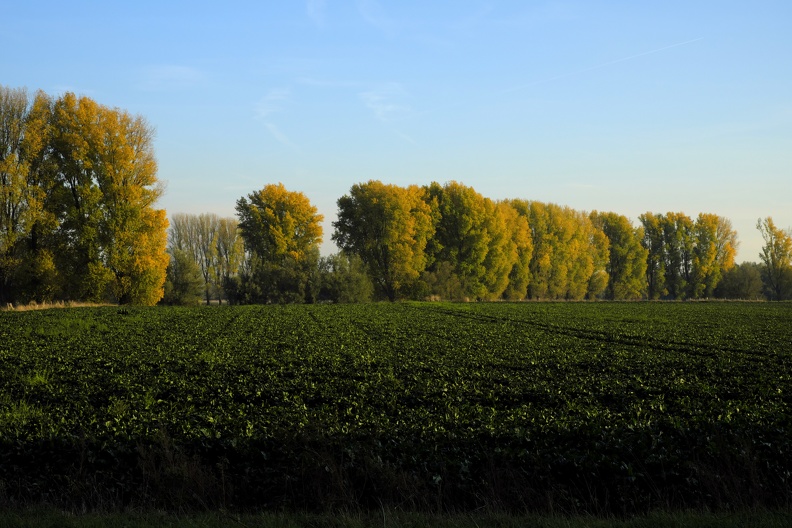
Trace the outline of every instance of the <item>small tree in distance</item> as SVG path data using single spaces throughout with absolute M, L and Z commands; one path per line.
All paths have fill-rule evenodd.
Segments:
M 172 250 L 171 260 L 168 266 L 163 298 L 160 304 L 175 305 L 199 305 L 202 299 L 204 282 L 198 265 L 188 253 L 179 249 Z

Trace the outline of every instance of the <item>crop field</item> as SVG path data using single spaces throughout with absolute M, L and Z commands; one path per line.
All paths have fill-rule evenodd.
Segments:
M 86 308 L 0 313 L 0 505 L 46 502 L 70 508 L 117 508 L 147 506 L 168 509 L 310 510 L 315 511 L 390 508 L 421 511 L 473 511 L 625 513 L 691 508 L 788 508 L 792 492 L 792 304 L 775 303 L 421 303 L 170 308 Z

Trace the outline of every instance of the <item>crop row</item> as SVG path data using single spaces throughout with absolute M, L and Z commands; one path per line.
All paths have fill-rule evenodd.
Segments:
M 123 505 L 328 508 L 390 504 L 421 509 L 494 507 L 521 510 L 635 511 L 659 507 L 717 507 L 739 500 L 753 505 L 776 506 L 788 499 L 792 484 L 790 409 L 792 389 L 792 306 L 784 304 L 668 303 L 538 303 L 446 304 L 402 304 L 52 310 L 0 314 L 0 485 L 7 500 L 57 500 L 66 504 L 114 502 Z

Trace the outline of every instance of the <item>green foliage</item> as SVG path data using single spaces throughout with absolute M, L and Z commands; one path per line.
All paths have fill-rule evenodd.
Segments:
M 764 286 L 762 280 L 762 267 L 758 263 L 746 262 L 734 266 L 725 272 L 714 293 L 715 297 L 725 299 L 756 300 L 765 299 L 764 290 Z
M 686 214 L 670 212 L 663 216 L 662 229 L 664 242 L 665 274 L 665 285 L 669 298 L 681 300 L 691 296 L 693 265 L 692 261 L 694 248 L 693 227 L 693 221 Z
M 442 186 L 435 182 L 426 189 L 427 200 L 434 203 L 437 210 L 438 219 L 431 249 L 430 258 L 433 263 L 429 271 L 433 271 L 443 262 L 450 264 L 466 298 L 475 299 L 489 298 L 488 282 L 501 283 L 499 275 L 508 275 L 511 266 L 504 271 L 497 269 L 489 270 L 485 263 L 493 245 L 498 245 L 502 239 L 499 231 L 493 233 L 492 216 L 493 203 L 478 193 L 474 189 L 452 181 Z M 492 292 L 498 295 L 502 292 Z
M 320 284 L 319 300 L 340 303 L 358 303 L 369 302 L 372 298 L 374 291 L 373 285 L 366 271 L 366 267 L 357 255 L 349 255 L 342 252 L 322 258 L 319 262 Z
M 763 277 L 768 297 L 772 300 L 782 300 L 792 298 L 792 231 L 785 231 L 775 226 L 771 216 L 763 220 L 761 218 L 757 223 L 757 228 L 760 232 L 765 243 L 760 254 L 763 265 Z
M 260 258 L 256 255 L 252 255 L 245 270 L 240 275 L 239 290 L 236 294 L 242 297 L 242 302 L 247 304 L 264 303 L 276 303 L 280 304 L 291 303 L 316 302 L 321 285 L 319 271 L 319 255 L 318 248 L 314 248 L 300 259 L 296 259 L 288 255 L 276 261 L 268 261 Z
M 646 291 L 646 275 L 648 250 L 641 244 L 644 234 L 643 228 L 636 229 L 625 216 L 614 213 L 600 213 L 595 211 L 591 213 L 590 217 L 595 227 L 603 232 L 607 238 L 609 247 L 608 260 L 605 270 L 609 279 L 603 293 L 604 298 L 614 300 L 642 299 Z
M 169 305 L 196 305 L 200 303 L 204 288 L 204 281 L 198 266 L 191 256 L 181 249 L 173 249 L 169 266 L 167 270 L 164 296 L 161 303 Z
M 415 292 L 419 278 L 429 262 L 425 249 L 435 230 L 435 220 L 431 208 L 424 200 L 424 191 L 417 186 L 401 187 L 372 180 L 365 183 L 353 185 L 349 193 L 338 200 L 338 220 L 333 223 L 335 230 L 332 238 L 345 253 L 357 255 L 366 266 L 370 277 L 379 295 L 391 301 L 409 296 Z
M 156 177 L 157 168 L 152 149 L 153 131 L 143 118 L 103 106 L 88 98 L 66 93 L 56 99 L 39 92 L 30 103 L 24 90 L 10 90 L 0 85 L 0 301 L 111 300 L 122 303 L 155 304 L 162 295 L 168 258 L 165 252 L 165 230 L 168 224 L 163 211 L 152 208 L 163 190 Z
M 287 190 L 282 184 L 269 184 L 262 189 L 238 200 L 236 209 L 239 216 L 239 228 L 248 258 L 245 269 L 240 273 L 239 291 L 235 293 L 243 298 L 244 302 L 265 303 L 313 302 L 316 298 L 319 286 L 318 275 L 319 245 L 322 235 L 322 217 L 304 194 Z
M 663 509 L 773 508 L 786 505 L 792 486 L 790 419 L 792 312 L 786 303 L 475 303 L 383 303 L 362 305 L 310 305 L 191 308 L 106 308 L 0 313 L 0 482 L 8 500 L 33 499 L 80 507 L 139 505 L 173 509 L 210 508 L 378 509 L 395 507 L 427 511 L 472 510 L 481 507 L 503 510 L 632 513 Z
M 676 299 L 711 297 L 724 273 L 734 265 L 734 257 L 738 243 L 737 236 L 728 219 L 711 214 L 699 214 L 695 222 L 683 213 L 669 213 L 663 214 L 646 213 L 640 217 L 644 234 L 642 244 L 648 253 L 646 274 L 647 278 L 648 294 L 649 299 L 665 298 Z
M 663 226 L 664 219 L 662 215 L 647 212 L 639 217 L 643 228 L 643 237 L 642 244 L 647 252 L 647 265 L 646 269 L 647 285 L 647 297 L 651 300 L 658 299 L 667 295 L 666 282 L 665 240 Z

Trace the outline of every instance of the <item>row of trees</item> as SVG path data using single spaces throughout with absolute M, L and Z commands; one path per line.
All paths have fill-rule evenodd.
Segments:
M 151 304 L 161 299 L 169 257 L 165 252 L 167 221 L 165 211 L 154 207 L 163 190 L 156 176 L 157 167 L 152 148 L 153 131 L 143 118 L 101 105 L 88 98 L 66 93 L 56 98 L 39 91 L 31 100 L 25 90 L 0 87 L 0 303 L 44 301 L 59 299 Z
M 236 218 L 224 218 L 208 213 L 197 215 L 178 213 L 171 216 L 168 240 L 168 249 L 171 259 L 163 300 L 167 304 L 192 304 L 202 296 L 207 304 L 213 299 L 228 300 L 228 293 L 244 262 L 244 248 Z
M 288 191 L 283 185 L 269 185 L 237 201 L 237 219 L 211 215 L 173 215 L 170 232 L 164 211 L 154 207 L 162 192 L 152 147 L 153 132 L 144 119 L 69 93 L 54 98 L 40 91 L 31 99 L 25 90 L 0 87 L 0 303 L 41 302 L 59 299 L 147 304 L 193 302 L 198 298 L 240 303 L 265 302 L 364 301 L 370 298 L 515 299 L 606 299 L 733 297 L 792 298 L 792 236 L 767 218 L 757 225 L 765 240 L 760 265 L 733 266 L 737 237 L 728 220 L 708 213 L 692 219 L 681 213 L 643 214 L 637 227 L 621 214 L 595 212 L 587 214 L 557 205 L 524 200 L 494 201 L 457 182 L 403 187 L 372 181 L 355 185 L 338 202 L 338 216 L 332 237 L 342 252 L 321 259 L 322 217 L 303 194 Z
M 367 302 L 373 297 L 373 287 L 360 260 L 353 256 L 342 254 L 320 257 L 321 217 L 303 194 L 289 192 L 281 185 L 271 185 L 240 200 L 236 206 L 240 218 L 222 218 L 212 214 L 174 214 L 171 219 L 168 248 L 171 258 L 162 304 L 197 304 L 201 302 L 258 303 L 314 302 L 323 300 L 337 302 Z
M 733 265 L 738 239 L 727 218 L 701 213 L 695 220 L 681 213 L 643 214 L 637 227 L 622 215 L 610 212 L 581 213 L 567 207 L 523 200 L 494 201 L 457 182 L 403 187 L 372 181 L 352 186 L 349 193 L 338 200 L 338 216 L 332 237 L 342 252 L 322 259 L 319 255 L 322 217 L 303 194 L 286 190 L 282 184 L 270 185 L 237 201 L 238 224 L 232 219 L 220 219 L 212 215 L 174 215 L 170 245 L 174 269 L 181 255 L 190 255 L 206 301 L 212 296 L 232 302 L 271 302 L 364 301 L 372 297 L 386 299 L 596 299 L 682 299 L 720 296 L 734 298 L 784 298 L 792 295 L 792 237 L 765 219 L 758 226 L 766 241 L 763 264 Z
M 388 298 L 438 296 L 443 298 L 508 299 L 579 299 L 696 298 L 713 296 L 721 276 L 734 265 L 737 237 L 727 218 L 701 213 L 695 221 L 680 213 L 642 215 L 637 229 L 626 217 L 615 213 L 584 213 L 552 204 L 522 200 L 494 201 L 457 182 L 401 188 L 372 181 L 353 186 L 349 194 L 338 200 L 339 212 L 333 237 L 343 251 L 360 256 L 380 291 Z

